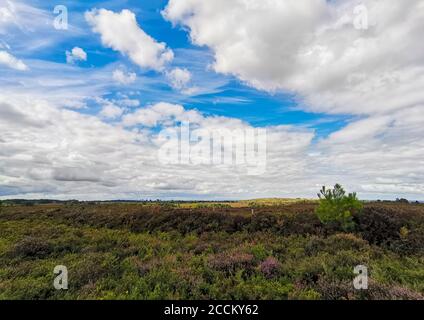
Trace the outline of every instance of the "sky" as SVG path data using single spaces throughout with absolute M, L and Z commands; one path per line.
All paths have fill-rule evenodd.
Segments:
M 94 200 L 130 199 L 194 199 L 211 200 L 274 197 L 299 197 L 314 198 L 322 185 L 330 186 L 340 182 L 348 191 L 356 191 L 361 199 L 393 199 L 402 197 L 424 201 L 424 45 L 422 41 L 424 26 L 424 2 L 417 0 L 326 0 L 142 0 L 76 1 L 0 0 L 0 199 L 17 198 L 40 198 Z M 187 126 L 187 137 L 182 133 Z

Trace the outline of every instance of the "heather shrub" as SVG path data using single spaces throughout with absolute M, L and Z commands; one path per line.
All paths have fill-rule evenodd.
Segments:
M 408 288 L 399 286 L 392 286 L 387 289 L 388 288 L 384 288 L 382 291 L 383 294 L 376 299 L 383 300 L 381 299 L 400 300 L 424 300 L 424 295 L 418 292 L 412 290 Z
M 255 266 L 254 260 L 254 256 L 251 254 L 236 251 L 234 252 L 226 252 L 219 254 L 214 255 L 209 259 L 208 264 L 211 268 L 220 271 L 229 273 L 233 273 L 237 270 L 242 269 L 250 270 Z
M 325 267 L 326 262 L 323 258 L 319 256 L 314 257 L 306 258 L 299 261 L 294 260 L 296 259 L 291 260 L 291 265 L 287 264 L 283 265 L 282 271 L 284 274 L 288 274 L 298 282 L 304 284 L 309 287 L 316 283 L 326 272 Z
M 356 299 L 377 300 L 423 300 L 424 296 L 420 293 L 406 287 L 397 285 L 388 285 L 379 283 L 373 280 L 374 279 L 369 279 L 368 284 L 368 289 L 366 290 L 357 291 L 355 295 Z
M 324 300 L 353 300 L 357 299 L 366 300 L 423 300 L 424 296 L 420 293 L 405 287 L 399 286 L 392 286 L 379 283 L 371 279 L 368 280 L 368 289 L 364 290 L 355 290 L 352 284 L 352 281 L 344 280 L 344 281 L 326 278 L 321 278 L 317 283 L 315 288 Z
M 268 256 L 270 255 L 270 251 L 266 249 L 264 245 L 262 244 L 257 244 L 253 246 L 252 246 L 250 250 L 251 254 L 252 253 L 256 260 L 264 260 Z
M 286 236 L 293 235 L 320 235 L 324 234 L 324 230 L 320 221 L 316 215 L 312 212 L 298 212 L 300 213 L 292 212 L 286 213 L 282 216 L 278 222 L 277 227 L 277 232 L 281 234 Z
M 273 257 L 268 257 L 267 259 L 260 263 L 259 268 L 260 272 L 268 279 L 274 278 L 278 276 L 280 274 L 281 268 L 281 264 L 278 260 Z
M 13 300 L 34 300 L 47 299 L 51 298 L 54 293 L 55 289 L 51 285 L 51 280 L 47 277 L 24 277 L 22 278 L 17 278 L 12 281 L 0 283 L 0 300 L 10 299 Z
M 121 272 L 122 272 L 120 264 L 118 264 L 116 259 L 114 255 L 110 254 L 96 253 L 92 253 L 83 256 L 83 258 L 78 260 L 68 267 L 69 275 L 69 280 L 73 288 L 81 288 L 85 286 L 94 284 L 98 281 L 108 276 L 120 276 Z
M 373 244 L 380 245 L 391 243 L 392 241 L 400 239 L 400 229 L 405 225 L 403 219 L 399 218 L 394 211 L 383 208 L 368 207 L 370 208 L 365 208 L 363 214 L 355 218 L 357 229 L 364 239 Z
M 407 235 L 403 238 L 401 240 L 403 245 L 401 253 L 406 254 L 416 254 L 423 255 L 424 253 L 424 226 L 420 226 L 420 227 L 413 228 L 415 229 L 409 231 Z
M 39 258 L 40 259 L 45 257 L 49 255 L 53 252 L 53 248 L 46 240 L 35 237 L 29 236 L 22 239 L 21 241 L 17 242 L 9 252 L 9 256 L 13 258 L 26 258 L 35 259 Z
M 251 221 L 249 225 L 249 231 L 253 232 L 267 230 L 273 230 L 277 225 L 277 218 L 275 215 L 268 213 L 259 213 L 257 214 L 253 214 L 251 218 Z
M 354 233 L 340 232 L 341 223 L 322 224 L 314 211 L 319 203 L 300 203 L 256 208 L 253 216 L 250 208 L 176 208 L 155 204 L 82 204 L 19 206 L 4 206 L 0 218 L 0 299 L 270 299 L 421 299 L 424 292 L 423 252 L 424 234 L 424 205 L 387 202 L 365 204 L 363 214 L 352 216 L 356 226 Z M 60 264 L 67 266 L 69 273 L 69 290 L 59 291 L 53 288 L 53 267 Z M 360 291 L 353 289 L 354 267 L 361 263 L 369 268 L 369 289 Z
M 368 242 L 360 238 L 356 235 L 348 233 L 336 233 L 338 234 L 331 235 L 326 238 L 319 237 L 315 236 L 311 236 L 308 242 L 305 246 L 305 250 L 306 254 L 310 255 L 314 255 L 320 252 L 328 252 L 333 254 L 345 250 L 352 250 L 359 251 L 368 248 Z
M 268 279 L 263 277 L 255 275 L 245 280 L 237 278 L 237 284 L 233 286 L 228 289 L 231 299 L 241 300 L 255 300 L 259 299 L 274 300 L 282 300 L 288 299 L 289 294 L 293 289 L 292 284 L 277 280 Z
M 316 291 L 312 289 L 305 288 L 298 284 L 295 284 L 295 288 L 291 293 L 290 291 L 289 298 L 291 300 L 317 300 L 321 299 L 321 295 Z
M 354 299 L 355 294 L 355 290 L 353 286 L 352 281 L 346 280 L 342 280 L 331 278 L 326 277 L 322 277 L 315 283 L 314 288 L 320 295 L 322 299 L 327 300 L 350 300 Z

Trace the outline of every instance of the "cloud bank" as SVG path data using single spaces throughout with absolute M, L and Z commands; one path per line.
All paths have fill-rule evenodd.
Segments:
M 419 89 L 424 86 L 424 46 L 421 40 L 424 27 L 424 10 L 422 1 L 414 0 L 403 2 L 395 0 L 366 0 L 361 2 L 366 11 L 369 24 L 368 28 L 358 30 L 354 24 L 358 14 L 357 1 L 295 0 L 280 1 L 276 0 L 252 1 L 248 0 L 186 1 L 170 0 L 162 15 L 175 25 L 181 25 L 189 30 L 191 41 L 196 45 L 209 47 L 216 57 L 213 67 L 216 72 L 234 75 L 244 82 L 258 89 L 273 92 L 280 90 L 294 94 L 306 110 L 336 114 L 340 113 L 366 115 L 389 112 L 423 103 L 424 91 Z
M 118 51 L 127 56 L 135 63 L 141 67 L 161 71 L 168 62 L 172 61 L 174 56 L 173 51 L 167 48 L 165 43 L 158 42 L 143 31 L 138 24 L 134 13 L 126 9 L 118 13 L 104 9 L 96 9 L 86 13 L 85 17 L 87 21 L 92 27 L 93 31 L 100 34 L 103 45 Z

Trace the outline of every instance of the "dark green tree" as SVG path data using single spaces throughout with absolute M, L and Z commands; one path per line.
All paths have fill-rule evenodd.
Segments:
M 316 213 L 321 222 L 325 224 L 336 224 L 346 231 L 352 230 L 354 226 L 353 216 L 361 212 L 363 205 L 358 199 L 355 193 L 349 193 L 347 196 L 345 191 L 340 184 L 336 184 L 333 189 L 327 189 L 324 185 L 318 194 L 319 200 L 319 205 L 316 210 Z

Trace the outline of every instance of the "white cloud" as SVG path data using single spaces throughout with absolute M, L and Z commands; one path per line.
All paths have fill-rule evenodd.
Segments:
M 166 72 L 165 74 L 172 88 L 179 91 L 183 94 L 188 95 L 193 95 L 199 92 L 201 88 L 194 86 L 190 85 L 192 79 L 192 75 L 190 71 L 185 68 L 178 68 L 178 67 Z
M 184 108 L 180 105 L 171 104 L 162 102 L 146 108 L 139 109 L 133 113 L 125 115 L 123 118 L 123 124 L 126 126 L 142 125 L 148 127 L 152 127 L 156 126 L 161 123 L 167 122 L 180 116 L 184 114 Z
M 121 99 L 115 102 L 118 104 L 124 107 L 128 107 L 133 108 L 140 106 L 140 101 L 136 99 L 132 99 L 126 98 L 125 99 Z
M 2 50 L 0 50 L 0 65 L 4 65 L 10 68 L 15 69 L 20 71 L 24 71 L 28 70 L 28 68 L 26 64 L 22 61 L 18 59 L 6 51 Z
M 203 114 L 199 111 L 186 109 L 180 105 L 161 103 L 141 108 L 123 116 L 122 122 L 106 123 L 102 121 L 103 115 L 98 117 L 60 108 L 42 98 L 24 94 L 0 93 L 0 191 L 3 197 L 41 197 L 95 199 L 128 198 L 146 197 L 191 198 L 243 198 L 269 196 L 314 196 L 321 184 L 330 185 L 340 181 L 350 190 L 355 190 L 364 198 L 392 198 L 396 196 L 403 196 L 413 199 L 424 199 L 424 146 L 423 141 L 424 119 L 421 106 L 387 115 L 357 121 L 313 145 L 314 131 L 287 126 L 267 126 L 267 161 L 266 172 L 259 176 L 248 176 L 243 166 L 227 167 L 204 165 L 165 165 L 158 161 L 158 150 L 160 146 L 155 125 L 171 128 L 181 121 L 189 121 L 195 129 L 213 130 L 226 129 L 248 129 L 253 127 L 239 119 Z M 104 114 L 111 117 L 119 116 L 120 112 Z M 138 130 L 133 125 L 143 125 Z
M 96 9 L 86 13 L 85 17 L 87 21 L 92 27 L 93 31 L 100 34 L 103 45 L 118 51 L 127 56 L 135 63 L 141 67 L 151 69 L 162 71 L 166 63 L 172 61 L 174 56 L 172 50 L 168 49 L 165 43 L 158 42 L 143 31 L 137 23 L 135 14 L 129 10 L 123 10 L 119 13 L 103 9 L 98 10 Z
M 199 196 L 208 198 L 247 195 L 255 195 L 265 189 L 269 189 L 268 177 L 247 176 L 244 171 L 228 167 L 165 165 L 158 161 L 158 150 L 160 146 L 156 130 L 126 130 L 119 124 L 108 124 L 94 116 L 84 115 L 74 111 L 58 108 L 44 100 L 24 95 L 15 96 L 11 95 L 5 96 L 0 94 L 0 129 L 2 133 L 0 143 L 0 191 L 4 197 L 40 197 L 94 199 L 123 198 L 136 198 L 142 193 L 144 197 L 188 197 Z M 285 150 L 286 154 L 280 163 L 274 160 L 278 167 L 272 169 L 272 174 L 292 176 L 297 172 L 302 172 L 302 161 L 292 161 L 300 157 L 313 135 L 309 132 L 303 132 L 285 127 L 270 128 L 270 137 L 272 144 L 281 139 L 286 142 L 281 150 Z M 206 116 L 192 110 L 185 110 L 182 106 L 160 103 L 148 108 L 157 114 L 157 121 L 166 126 L 174 126 L 179 119 L 189 119 L 202 128 L 213 130 L 217 128 L 249 128 L 249 125 L 237 119 Z
M 356 1 L 294 0 L 281 1 L 277 0 L 252 1 L 248 0 L 186 1 L 170 0 L 162 15 L 175 24 L 181 24 L 189 30 L 192 42 L 200 46 L 208 46 L 215 55 L 214 70 L 220 73 L 232 74 L 255 88 L 270 91 L 282 90 L 296 95 L 303 108 L 314 111 L 330 113 L 371 114 L 389 112 L 422 103 L 424 99 L 424 69 L 422 33 L 424 26 L 424 7 L 421 0 L 400 1 L 396 0 L 365 0 L 360 2 L 368 9 L 370 25 L 369 30 L 358 30 L 354 28 Z
M 74 64 L 68 64 L 32 59 L 30 72 L 8 72 L 8 77 L 0 77 L 0 81 L 1 93 L 5 95 L 19 95 L 36 97 L 40 99 L 46 100 L 58 107 L 67 107 L 77 109 L 82 109 L 87 108 L 87 102 L 99 96 L 101 96 L 115 84 L 110 75 L 112 71 L 109 67 L 99 68 L 81 68 Z
M 175 68 L 170 71 L 166 73 L 166 75 L 170 82 L 172 87 L 178 90 L 181 90 L 187 87 L 188 84 L 191 80 L 192 76 L 190 72 L 186 69 L 179 68 Z
M 424 115 L 422 111 L 423 105 L 384 115 L 380 115 L 356 121 L 341 130 L 331 134 L 329 138 L 321 141 L 316 147 L 319 152 L 316 158 L 315 165 L 319 166 L 322 173 L 333 173 L 340 177 L 340 181 L 347 181 L 359 192 L 377 196 L 382 194 L 393 195 L 407 195 L 407 197 L 421 199 L 424 192 L 424 165 L 422 160 L 424 156 Z
M 121 84 L 127 85 L 132 83 L 135 82 L 137 77 L 135 73 L 131 72 L 126 73 L 122 70 L 120 69 L 116 69 L 118 70 L 114 70 L 113 75 L 113 79 Z
M 111 76 L 118 66 L 112 65 L 99 69 L 84 70 L 76 66 L 31 60 L 31 72 L 18 72 L 0 79 L 0 197 L 105 199 L 112 198 L 166 197 L 171 198 L 242 198 L 268 196 L 313 196 L 322 184 L 329 185 L 340 182 L 364 198 L 392 198 L 402 196 L 413 199 L 424 199 L 424 166 L 423 59 L 423 47 L 420 40 L 423 21 L 423 6 L 414 0 L 408 2 L 363 0 L 371 15 L 371 28 L 362 32 L 352 27 L 354 1 L 292 0 L 172 1 L 166 9 L 166 17 L 189 28 L 191 37 L 196 44 L 209 46 L 216 59 L 214 66 L 216 71 L 235 75 L 252 86 L 269 91 L 281 90 L 295 93 L 304 109 L 332 113 L 366 114 L 324 139 L 317 139 L 313 131 L 289 126 L 268 126 L 267 172 L 260 176 L 249 176 L 237 167 L 165 165 L 158 162 L 157 153 L 160 146 L 156 126 L 171 127 L 181 121 L 190 121 L 196 128 L 209 130 L 253 128 L 240 119 L 205 114 L 179 105 L 164 102 L 138 108 L 141 103 L 132 96 L 117 95 L 115 99 L 96 101 L 103 107 L 97 115 L 83 114 L 63 107 L 84 107 L 87 100 L 107 95 L 117 79 Z M 131 12 L 114 13 L 106 10 L 97 10 L 86 14 L 95 31 L 100 33 L 104 44 L 127 55 L 139 65 L 162 71 L 171 59 L 171 51 L 148 36 L 141 30 Z M 32 9 L 15 21 L 2 13 L 0 20 L 0 32 L 8 43 L 14 34 L 10 26 L 21 26 L 31 39 L 31 19 L 25 19 Z M 157 85 L 157 79 L 144 78 L 138 84 L 140 92 L 150 94 L 154 90 L 143 82 Z M 183 74 L 175 84 L 185 90 L 190 82 Z M 189 67 L 196 75 L 200 74 L 201 64 Z M 146 55 L 144 49 L 153 45 L 152 53 Z M 16 41 L 12 40 L 11 47 L 16 55 Z M 131 80 L 131 73 L 122 74 Z M 51 15 L 39 12 L 51 20 Z M 209 75 L 202 74 L 201 81 Z
M 100 116 L 105 118 L 108 119 L 115 119 L 119 117 L 123 114 L 123 109 L 117 106 L 110 103 L 103 106 L 101 112 L 100 111 Z
M 0 24 L 4 24 L 12 22 L 14 17 L 13 13 L 10 7 L 10 2 L 8 7 L 4 6 L 5 7 L 0 7 Z
M 27 4 L 23 1 L 16 0 L 16 1 L 3 0 L 0 4 L 0 34 L 5 34 L 12 28 L 17 28 L 21 30 L 30 31 L 34 26 L 45 22 L 46 14 L 41 10 L 33 7 Z
M 304 185 L 298 189 L 313 191 L 311 185 L 343 183 L 371 198 L 405 195 L 421 199 L 424 190 L 423 179 L 423 137 L 424 75 L 424 46 L 421 40 L 421 31 L 424 27 L 424 7 L 421 0 L 412 0 L 407 2 L 368 0 L 361 1 L 369 13 L 369 28 L 365 30 L 355 29 L 354 24 L 358 17 L 355 8 L 357 1 L 293 0 L 281 1 L 275 0 L 253 1 L 248 0 L 186 1 L 170 0 L 163 13 L 164 17 L 176 24 L 182 25 L 189 30 L 192 42 L 200 46 L 208 46 L 215 56 L 214 69 L 217 73 L 231 74 L 253 87 L 271 92 L 280 91 L 294 94 L 301 109 L 334 114 L 349 114 L 365 116 L 305 149 L 304 172 L 296 176 L 285 176 L 286 181 L 292 181 L 293 185 Z M 279 161 L 287 153 L 279 153 Z M 278 188 L 285 189 L 285 182 Z
M 101 109 L 98 114 L 101 119 L 106 120 L 114 120 L 121 117 L 125 111 L 127 109 L 120 102 L 122 101 L 120 100 L 111 100 L 99 97 L 97 97 L 93 100 L 100 106 L 101 106 Z
M 66 61 L 71 64 L 76 62 L 79 61 L 86 61 L 87 59 L 87 54 L 82 48 L 78 47 L 74 47 L 71 51 L 66 51 Z

